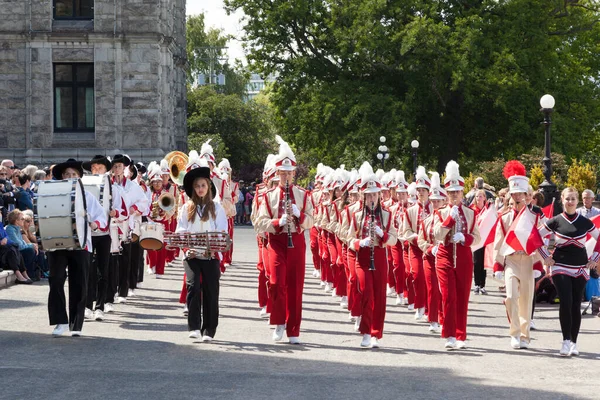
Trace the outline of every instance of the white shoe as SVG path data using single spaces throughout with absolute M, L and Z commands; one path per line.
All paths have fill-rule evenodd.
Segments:
M 521 339 L 520 342 L 520 348 L 523 349 L 528 349 L 530 344 L 529 342 L 523 339 Z
M 395 292 L 395 288 L 391 287 L 388 284 L 387 287 L 387 296 L 393 296 Z
M 320 271 L 315 269 L 313 269 L 312 276 L 316 278 L 319 278 L 320 276 Z
M 167 262 L 165 266 L 168 267 L 172 267 L 173 265 L 170 261 L 168 264 Z
M 396 297 L 395 304 L 398 305 L 402 305 L 404 300 L 403 295 L 398 294 Z
M 285 331 L 285 325 L 277 325 L 273 333 L 272 338 L 275 341 L 281 341 L 283 337 L 283 335 Z
M 224 266 L 224 268 L 230 268 L 231 266 L 231 264 L 229 263 L 225 263 Z
M 125 297 L 123 297 L 117 296 L 115 300 L 116 305 L 117 304 L 126 303 L 127 301 Z
M 562 342 L 562 346 L 560 352 L 559 351 L 560 356 L 569 356 L 571 352 L 571 341 L 569 340 L 565 340 Z
M 324 292 L 327 293 L 331 292 L 332 290 L 332 289 L 331 285 L 327 282 L 326 281 L 324 288 Z
M 78 337 L 82 336 L 82 335 L 81 331 L 72 331 L 71 334 L 72 337 Z
M 403 296 L 402 299 L 402 305 L 409 305 L 409 303 L 408 298 L 404 297 L 403 295 L 400 296 Z
M 53 336 L 57 337 L 62 335 L 69 330 L 69 325 L 67 324 L 57 324 L 55 328 L 52 333 Z
M 342 296 L 341 300 L 340 301 L 340 306 L 345 309 L 348 307 L 348 300 L 347 296 Z
M 261 309 L 259 313 L 260 318 L 269 318 L 269 313 L 267 312 L 267 308 L 266 306 L 262 308 Z
M 319 287 L 323 287 L 327 284 L 323 281 L 320 281 L 319 285 L 321 286 Z
M 163 275 L 159 274 L 155 274 L 155 279 L 161 279 Z
M 465 342 L 463 341 L 456 341 L 456 347 L 459 349 L 466 349 L 467 347 Z
M 191 338 L 195 339 L 200 338 L 200 330 L 192 330 L 194 331 L 190 331 L 188 337 Z
M 153 268 L 148 268 L 147 270 L 147 274 L 151 275 L 154 274 L 155 274 L 155 269 Z
M 202 342 L 210 342 L 214 339 L 211 336 L 205 335 L 203 336 L 202 337 Z
M 451 350 L 457 349 L 457 342 L 455 337 L 449 337 L 446 342 L 444 346 L 446 349 Z
M 360 331 L 361 317 L 362 316 L 358 316 L 356 319 L 354 327 L 355 332 L 359 332 Z
M 356 321 L 357 317 L 352 315 L 353 314 L 349 313 L 349 318 L 348 316 L 349 321 L 354 322 Z
M 425 316 L 425 308 L 423 307 L 416 310 L 414 318 L 416 321 L 423 321 Z
M 576 343 L 572 342 L 571 342 L 569 354 L 571 356 L 579 356 L 579 352 L 577 348 Z
M 429 328 L 429 332 L 435 333 L 439 333 L 440 331 L 440 327 L 438 323 L 436 322 L 431 322 Z
M 94 315 L 93 311 L 91 309 L 87 308 L 85 308 L 84 317 L 85 319 L 89 319 L 89 320 L 93 319 Z
M 518 337 L 512 336 L 511 337 L 510 342 L 510 346 L 514 349 L 520 349 L 520 340 Z
M 376 337 L 372 337 L 371 340 L 371 347 L 374 348 L 380 348 L 380 345 L 377 338 Z
M 289 337 L 288 340 L 289 338 L 289 342 L 290 344 L 294 344 L 296 345 L 300 344 L 299 337 Z
M 128 292 L 127 298 L 128 297 L 134 297 L 136 294 L 134 290 L 133 289 L 129 289 Z
M 364 348 L 367 348 L 371 347 L 371 335 L 369 334 L 363 334 L 363 338 L 360 344 L 360 346 Z
M 340 297 L 337 294 L 337 290 L 336 288 L 332 288 L 332 296 L 333 298 Z
M 114 308 L 112 303 L 106 303 L 104 307 L 104 311 L 105 313 L 109 313 L 114 311 Z
M 104 313 L 103 311 L 98 309 L 99 310 L 95 310 L 94 315 L 94 320 L 99 321 L 103 321 L 104 319 Z
M 532 321 L 531 319 L 530 324 L 530 330 L 537 330 L 536 326 L 533 319 Z
M 183 313 L 185 315 L 186 315 L 190 312 L 189 311 L 187 304 L 184 304 Z
M 409 304 L 407 308 L 410 312 L 411 311 L 415 309 L 414 304 Z
M 136 287 L 138 288 L 136 289 L 140 289 L 143 288 L 144 284 L 143 286 L 143 282 L 137 282 Z

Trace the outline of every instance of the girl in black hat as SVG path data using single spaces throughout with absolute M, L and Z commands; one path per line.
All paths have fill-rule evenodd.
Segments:
M 219 259 L 215 253 L 208 254 L 200 253 L 194 249 L 185 249 L 185 258 L 183 262 L 187 278 L 187 303 L 189 310 L 188 319 L 189 337 L 197 339 L 202 335 L 202 341 L 210 342 L 214 337 L 218 323 L 218 305 L 220 272 Z M 210 178 L 210 169 L 206 167 L 198 167 L 187 172 L 184 179 L 184 188 L 190 200 L 184 204 L 179 215 L 176 233 L 186 232 L 193 233 L 209 231 L 227 232 L 227 219 L 224 209 L 220 204 L 212 201 L 216 194 L 216 189 Z

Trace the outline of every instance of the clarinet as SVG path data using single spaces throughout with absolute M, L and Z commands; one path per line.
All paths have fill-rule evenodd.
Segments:
M 374 260 L 375 242 L 375 219 L 374 202 L 371 203 L 370 218 L 369 237 L 371 238 L 370 247 L 370 265 L 369 270 L 374 272 L 375 268 Z
M 286 181 L 285 192 L 285 203 L 286 213 L 288 217 L 288 219 L 286 223 L 287 231 L 287 235 L 288 241 L 287 248 L 294 248 L 292 237 L 291 224 L 291 220 L 292 216 L 291 207 L 289 187 L 289 182 Z
M 453 240 L 453 267 L 456 268 L 457 266 L 457 242 Z M 461 226 L 460 213 L 456 220 L 453 229 L 453 233 L 456 234 L 456 233 L 461 231 L 462 230 Z

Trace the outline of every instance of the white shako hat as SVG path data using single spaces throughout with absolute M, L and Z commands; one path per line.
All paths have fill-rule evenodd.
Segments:
M 405 175 L 404 171 L 400 170 L 396 172 L 396 178 L 395 178 L 397 185 L 396 191 L 399 192 L 408 192 L 408 184 L 405 179 Z
M 273 167 L 273 161 L 275 157 L 275 155 L 273 154 L 269 154 L 265 162 L 263 170 L 263 179 L 268 179 L 273 173 L 275 171 Z
M 334 190 L 339 187 L 342 191 L 345 191 L 346 187 L 348 181 L 347 172 L 345 169 L 345 165 L 341 164 L 340 168 L 336 169 L 333 176 L 332 189 Z
M 213 152 L 213 148 L 210 144 L 210 143 L 212 139 L 208 140 L 202 144 L 201 149 L 199 154 L 200 158 L 205 158 L 210 164 L 210 162 L 215 163 L 215 157 Z
M 332 188 L 331 189 L 331 185 L 333 181 L 334 175 L 333 177 L 333 172 L 328 172 L 330 173 L 325 174 L 322 180 L 322 189 L 320 189 L 324 192 L 330 192 Z
M 166 175 L 166 174 L 170 174 L 170 171 L 168 163 L 166 159 L 162 159 L 160 162 L 160 166 L 161 174 Z
M 459 169 L 459 164 L 452 160 L 447 163 L 445 171 L 446 175 L 444 182 L 444 184 L 446 191 L 464 191 L 464 179 L 460 176 Z
M 231 172 L 232 171 L 229 160 L 227 158 L 223 158 L 221 162 L 218 165 L 219 169 L 224 172 L 227 173 Z
M 509 193 L 527 193 L 529 186 L 529 180 L 526 175 L 526 169 L 524 165 L 520 162 L 516 160 L 509 160 L 503 169 L 503 173 L 504 177 L 508 180 L 509 186 Z
M 161 169 L 159 165 L 156 161 L 153 161 L 148 165 L 147 169 L 147 173 L 148 179 L 150 182 L 157 181 L 162 181 L 161 173 Z
M 208 163 L 206 159 L 205 158 L 201 158 L 196 150 L 191 150 L 189 153 L 188 158 L 188 162 L 185 168 L 186 173 L 192 170 L 193 169 L 201 167 L 208 167 Z
M 409 184 L 407 188 L 408 198 L 408 202 L 412 204 L 416 203 L 417 201 L 417 187 L 415 182 L 413 182 Z
M 397 177 L 397 171 L 396 169 L 392 169 L 388 172 L 389 178 L 389 183 L 388 181 L 387 187 L 391 189 L 394 188 L 394 189 L 397 188 L 398 185 L 396 177 Z
M 315 182 L 322 182 L 323 180 L 323 172 L 324 164 L 320 163 L 319 162 L 316 169 Z
M 375 174 L 377 177 L 380 182 L 385 174 L 385 171 L 382 169 L 378 169 L 375 173 Z
M 390 177 L 390 173 L 389 172 L 385 172 L 380 179 L 380 181 L 382 186 L 382 190 L 389 190 L 389 188 L 388 186 L 391 179 Z
M 290 147 L 288 143 L 283 140 L 279 135 L 276 135 L 276 140 L 279 145 L 279 153 L 275 157 L 275 166 L 277 170 L 292 171 L 296 169 L 296 160 L 295 156 Z
M 431 188 L 429 198 L 431 200 L 446 200 L 447 196 L 446 191 L 441 187 L 440 176 L 438 172 L 434 172 L 430 171 L 431 177 Z
M 359 177 L 358 171 L 356 169 L 352 169 L 349 173 L 348 182 L 348 192 L 351 193 L 359 193 L 359 186 L 355 183 L 358 181 Z
M 363 193 L 377 193 L 381 191 L 381 183 L 372 169 L 371 164 L 365 163 L 361 166 L 360 179 L 360 188 Z
M 427 175 L 425 167 L 421 166 L 418 166 L 416 172 L 415 178 L 416 188 L 424 188 L 428 190 L 430 190 L 431 186 L 431 182 L 428 176 Z

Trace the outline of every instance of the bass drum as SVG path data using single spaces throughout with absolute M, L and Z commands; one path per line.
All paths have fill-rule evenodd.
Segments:
M 108 219 L 112 205 L 112 185 L 108 174 L 102 175 L 84 175 L 81 179 L 85 190 L 89 191 L 97 199 L 104 210 Z
M 143 223 L 140 228 L 140 236 L 139 243 L 142 248 L 146 250 L 161 250 L 163 247 L 164 226 L 162 224 L 152 223 Z
M 83 184 L 80 179 L 68 179 L 70 180 L 47 181 L 39 181 L 35 190 L 33 201 L 37 240 L 45 251 L 63 250 L 81 250 L 85 248 L 88 234 L 88 223 L 86 202 Z

